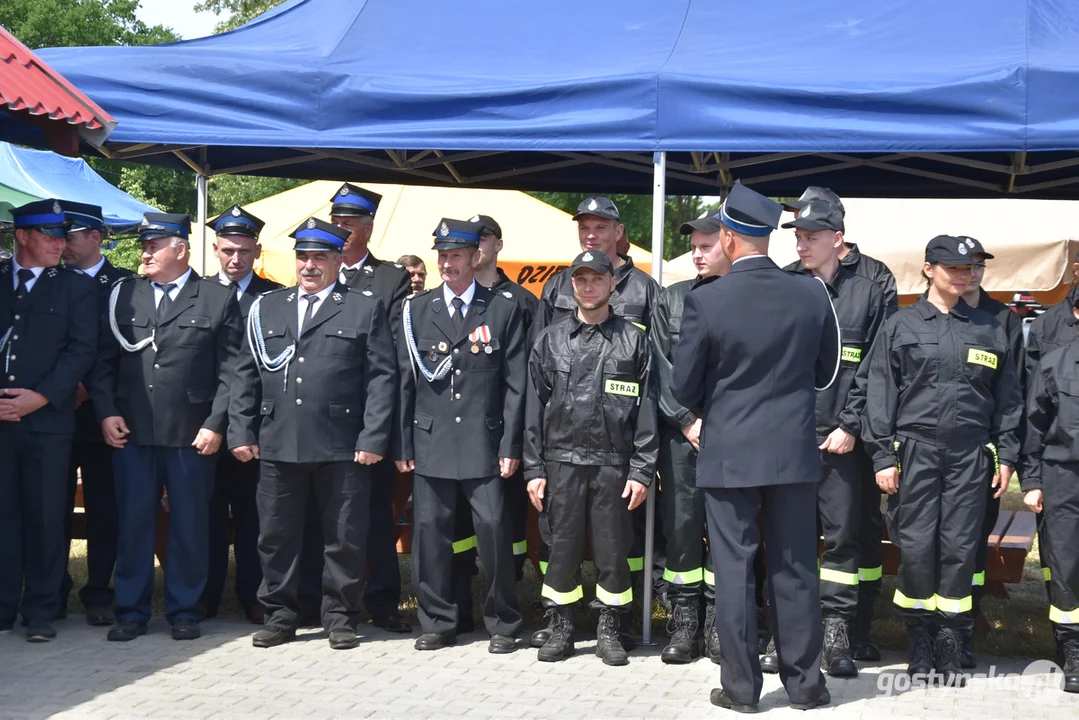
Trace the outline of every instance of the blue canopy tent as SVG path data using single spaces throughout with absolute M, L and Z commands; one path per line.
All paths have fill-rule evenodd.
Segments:
M 0 141 L 0 201 L 8 197 L 12 198 L 9 204 L 18 204 L 34 199 L 59 198 L 102 206 L 105 221 L 113 232 L 124 232 L 139 224 L 144 212 L 154 212 L 156 209 L 138 200 L 110 184 L 94 171 L 84 160 L 62 156 L 52 152 L 31 150 Z M 10 220 L 10 216 L 0 208 L 0 221 Z

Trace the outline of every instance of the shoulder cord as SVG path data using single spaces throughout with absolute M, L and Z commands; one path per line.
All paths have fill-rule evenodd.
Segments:
M 262 334 L 261 325 L 260 308 L 262 296 L 258 296 L 254 301 L 250 309 L 247 324 L 249 347 L 257 365 L 272 373 L 284 370 L 284 390 L 287 391 L 288 383 L 288 366 L 296 351 L 296 342 L 288 346 L 276 357 L 271 359 L 268 354 Z
M 134 277 L 122 278 L 115 283 L 110 294 L 108 313 L 109 324 L 113 335 L 124 351 L 131 353 L 139 352 L 148 345 L 152 345 L 154 352 L 158 349 L 155 342 L 156 327 L 151 331 L 150 336 L 134 344 L 128 342 L 119 329 L 116 319 L 116 307 L 121 286 L 126 281 Z
M 433 372 L 428 370 L 424 363 L 415 341 L 413 333 L 410 300 L 405 300 L 402 316 L 402 322 L 414 373 L 418 370 L 429 383 L 445 378 L 452 368 L 452 356 L 447 356 L 436 368 Z
M 13 334 L 14 326 L 13 324 L 4 334 L 0 340 L 0 352 L 4 351 L 6 347 L 5 360 L 5 373 L 9 372 L 9 366 L 11 354 L 11 349 L 8 343 Z

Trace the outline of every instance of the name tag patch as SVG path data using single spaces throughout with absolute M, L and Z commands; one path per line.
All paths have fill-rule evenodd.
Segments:
M 998 356 L 994 353 L 970 348 L 968 352 L 967 362 L 973 364 L 984 366 L 993 369 L 998 369 Z
M 862 359 L 862 348 L 843 346 L 841 349 L 841 360 L 847 362 L 860 363 Z
M 605 381 L 605 390 L 607 393 L 632 397 L 639 397 L 639 383 L 627 382 L 612 380 Z

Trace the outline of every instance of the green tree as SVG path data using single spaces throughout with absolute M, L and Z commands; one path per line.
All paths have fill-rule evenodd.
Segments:
M 174 41 L 180 39 L 170 28 L 160 25 L 148 26 L 136 17 L 139 0 L 0 0 L 0 19 L 4 27 L 30 48 L 115 45 L 146 45 Z
M 215 26 L 215 33 L 220 33 L 232 30 L 248 22 L 263 13 L 279 5 L 284 0 L 204 0 L 193 7 L 198 12 L 212 12 L 219 17 L 225 13 L 227 17 Z
M 245 205 L 280 193 L 306 183 L 309 181 L 284 178 L 234 175 L 224 175 L 209 178 L 208 192 L 209 198 L 209 218 L 226 210 L 234 204 Z

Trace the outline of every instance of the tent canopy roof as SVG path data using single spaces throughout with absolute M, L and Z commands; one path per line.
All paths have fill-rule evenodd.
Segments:
M 56 48 L 42 54 L 121 120 L 107 148 L 113 156 L 189 165 L 204 173 L 239 172 L 422 183 L 643 191 L 650 187 L 651 152 L 673 152 L 667 191 L 715 193 L 739 176 L 754 176 L 756 186 L 769 194 L 797 195 L 809 175 L 846 194 L 1067 195 L 1079 144 L 1079 4 L 1048 0 L 907 0 L 752 3 L 738 6 L 706 0 L 553 0 L 537 3 L 358 0 L 289 0 L 243 27 L 222 35 L 156 47 Z

